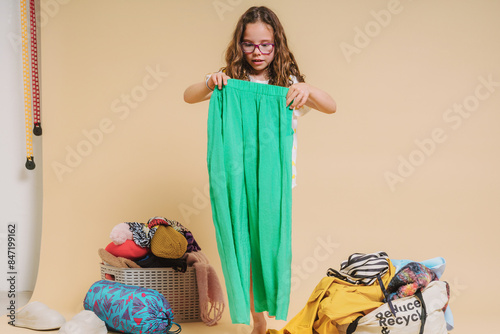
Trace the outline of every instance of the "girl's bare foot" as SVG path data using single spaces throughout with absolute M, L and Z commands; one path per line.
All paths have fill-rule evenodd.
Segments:
M 265 318 L 263 314 L 262 313 L 258 314 L 262 317 L 256 317 L 254 316 L 253 328 L 251 332 L 251 334 L 265 334 L 267 329 L 267 323 Z

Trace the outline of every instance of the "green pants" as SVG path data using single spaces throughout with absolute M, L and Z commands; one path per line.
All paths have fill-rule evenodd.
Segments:
M 291 156 L 293 139 L 292 120 L 293 111 L 286 106 L 287 88 L 238 80 L 229 79 L 228 84 L 220 90 L 216 88 L 212 95 L 209 108 L 207 162 L 209 175 L 212 212 L 218 248 L 225 280 L 232 323 L 250 323 L 250 265 L 252 277 L 255 307 L 257 312 L 267 311 L 278 320 L 286 320 L 290 295 L 291 269 L 291 209 L 292 205 L 291 186 Z

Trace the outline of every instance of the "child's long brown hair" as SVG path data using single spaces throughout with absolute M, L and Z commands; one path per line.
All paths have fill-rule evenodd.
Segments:
M 276 14 L 268 8 L 263 6 L 257 7 L 255 6 L 248 9 L 240 18 L 238 22 L 231 41 L 226 51 L 226 67 L 222 69 L 230 78 L 248 80 L 248 74 L 252 74 L 253 69 L 246 60 L 240 44 L 247 24 L 249 23 L 262 22 L 272 27 L 274 35 L 274 59 L 268 67 L 269 84 L 281 86 L 285 87 L 289 87 L 292 83 L 289 77 L 291 75 L 295 76 L 299 82 L 304 82 L 304 78 L 301 74 L 292 52 L 289 50 L 284 30 Z

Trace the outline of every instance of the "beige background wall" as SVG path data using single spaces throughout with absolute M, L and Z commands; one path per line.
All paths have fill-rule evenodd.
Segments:
M 183 102 L 183 89 L 223 66 L 223 54 L 239 16 L 251 5 L 264 4 L 276 11 L 285 28 L 289 42 L 307 82 L 330 93 L 338 103 L 338 113 L 330 117 L 315 111 L 299 120 L 298 186 L 293 193 L 293 288 L 290 319 L 303 307 L 308 296 L 329 267 L 336 267 L 353 252 L 387 251 L 391 258 L 425 259 L 442 255 L 449 263 L 444 278 L 452 285 L 452 304 L 458 333 L 470 332 L 477 315 L 494 315 L 495 280 L 498 276 L 499 167 L 500 40 L 499 1 L 307 1 L 209 1 L 41 0 L 42 18 L 47 20 L 42 30 L 42 74 L 44 133 L 44 210 L 40 269 L 34 297 L 69 315 L 79 312 L 86 289 L 99 278 L 97 249 L 108 245 L 111 228 L 122 221 L 145 221 L 156 214 L 180 221 L 190 228 L 222 278 L 207 193 L 206 148 L 207 101 L 193 106 Z M 219 328 L 229 332 L 242 326 L 230 326 L 228 312 Z M 285 322 L 271 322 L 275 328 L 281 328 Z

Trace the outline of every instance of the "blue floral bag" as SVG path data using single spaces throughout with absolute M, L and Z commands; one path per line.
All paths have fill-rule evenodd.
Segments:
M 93 284 L 88 291 L 84 300 L 84 308 L 94 312 L 110 329 L 121 332 L 134 334 L 145 333 L 163 333 L 176 334 L 181 332 L 181 326 L 173 322 L 173 314 L 170 305 L 163 295 L 156 290 L 123 284 L 111 281 L 101 280 Z M 174 324 L 178 327 L 176 331 L 169 331 Z

